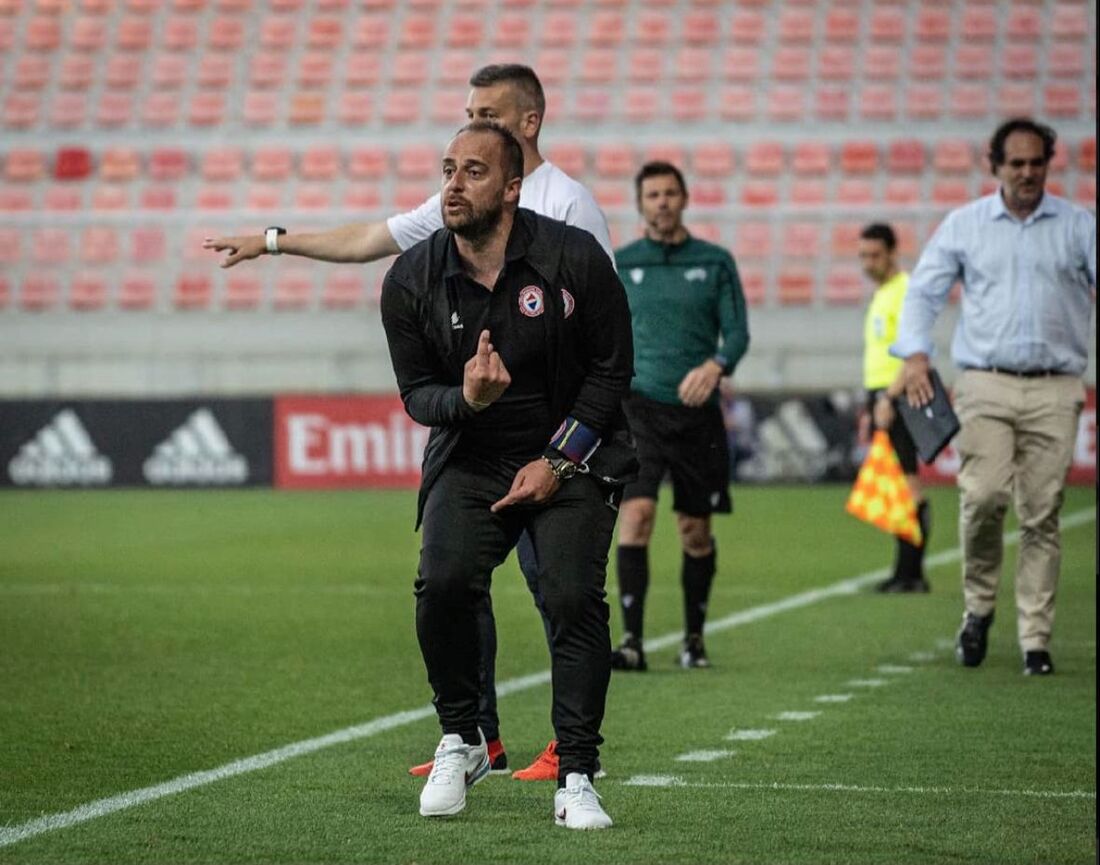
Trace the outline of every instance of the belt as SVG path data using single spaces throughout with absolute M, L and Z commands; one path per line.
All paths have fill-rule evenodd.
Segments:
M 1052 369 L 1032 369 L 1018 370 L 992 366 L 987 367 L 967 367 L 968 370 L 988 372 L 1022 378 L 1035 378 L 1065 375 L 1064 371 Z

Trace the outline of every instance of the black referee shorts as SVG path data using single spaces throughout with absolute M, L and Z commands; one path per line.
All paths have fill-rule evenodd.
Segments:
M 896 453 L 903 471 L 906 475 L 916 475 L 918 471 L 918 458 L 915 444 L 904 423 L 899 412 L 895 410 L 895 416 L 893 422 L 887 431 L 892 445 Z M 873 420 L 875 403 L 882 390 L 867 391 L 867 410 Z
M 732 507 L 729 487 L 730 463 L 727 436 L 720 408 L 716 405 L 693 407 L 663 403 L 633 393 L 623 404 L 636 445 L 640 467 L 638 479 L 625 486 L 623 500 L 634 498 L 657 498 L 660 485 L 666 476 L 670 476 L 673 489 L 673 510 L 691 516 L 706 516 L 712 513 L 731 513 Z

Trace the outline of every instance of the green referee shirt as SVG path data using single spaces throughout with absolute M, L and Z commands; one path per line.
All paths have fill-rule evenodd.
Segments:
M 747 350 L 749 339 L 746 308 L 742 287 L 734 260 L 724 248 L 690 236 L 682 243 L 669 246 L 644 237 L 615 251 L 617 268 L 627 292 L 632 321 L 635 375 L 631 389 L 655 401 L 679 405 L 678 387 L 685 375 L 710 357 L 722 364 L 725 376 L 731 374 Z M 717 388 L 710 401 L 716 404 L 719 398 Z

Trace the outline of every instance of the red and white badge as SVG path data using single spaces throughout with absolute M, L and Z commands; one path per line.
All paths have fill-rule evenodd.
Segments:
M 536 317 L 543 314 L 544 310 L 544 299 L 542 289 L 537 286 L 531 285 L 523 288 L 519 294 L 519 309 L 522 314 L 528 317 Z
M 564 318 L 569 318 L 572 314 L 575 308 L 575 301 L 569 290 L 562 289 L 562 293 L 564 308 Z

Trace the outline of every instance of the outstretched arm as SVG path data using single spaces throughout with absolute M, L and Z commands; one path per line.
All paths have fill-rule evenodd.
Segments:
M 379 221 L 374 223 L 349 225 L 318 233 L 288 233 L 280 236 L 278 241 L 279 253 L 295 255 L 323 261 L 341 263 L 364 263 L 399 254 L 401 250 L 391 233 L 386 221 Z M 240 262 L 256 258 L 267 253 L 265 238 L 261 235 L 256 235 L 207 238 L 202 245 L 204 249 L 229 252 L 220 265 L 228 269 Z

